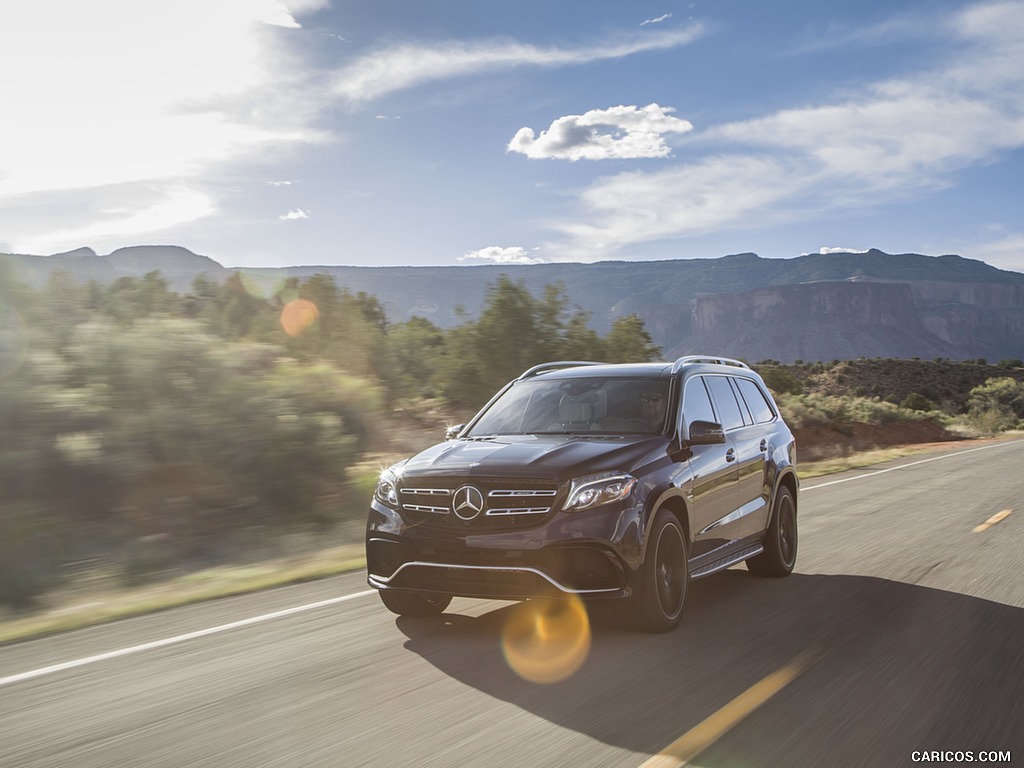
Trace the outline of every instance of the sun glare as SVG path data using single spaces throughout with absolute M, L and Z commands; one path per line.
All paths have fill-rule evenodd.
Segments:
M 529 600 L 515 606 L 504 628 L 502 641 L 505 658 L 511 669 L 521 677 L 534 683 L 547 684 L 565 680 L 580 668 L 589 654 L 591 637 L 588 615 L 582 601 L 576 597 L 564 600 Z
M 282 327 L 289 336 L 296 336 L 314 324 L 319 316 L 319 312 L 315 304 L 309 300 L 298 298 L 287 303 L 282 310 L 280 320 Z

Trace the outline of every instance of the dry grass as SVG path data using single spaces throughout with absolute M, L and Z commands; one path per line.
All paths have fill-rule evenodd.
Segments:
M 49 608 L 32 615 L 0 622 L 0 643 L 26 639 L 75 629 L 197 602 L 247 593 L 282 585 L 314 580 L 362 568 L 365 564 L 362 544 L 332 548 L 308 555 L 270 561 L 254 566 L 222 567 L 197 572 L 149 586 L 129 589 L 89 589 L 52 598 Z
M 959 446 L 965 448 L 1014 439 L 1019 439 L 1024 436 L 1024 432 L 1013 431 L 1002 433 L 997 437 L 967 438 L 962 440 L 892 446 L 819 461 L 801 462 L 799 466 L 800 479 L 805 479 L 838 473 L 843 471 L 868 467 L 910 455 L 924 454 L 941 450 L 951 450 Z

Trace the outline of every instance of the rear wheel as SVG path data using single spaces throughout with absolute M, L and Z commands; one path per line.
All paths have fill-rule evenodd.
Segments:
M 647 556 L 643 568 L 643 579 L 640 593 L 634 599 L 635 620 L 639 628 L 651 632 L 666 632 L 677 626 L 681 619 L 689 583 L 688 560 L 688 550 L 685 532 L 679 520 L 667 510 L 661 510 L 656 515 L 650 534 Z
M 424 593 L 397 590 L 382 590 L 378 592 L 384 605 L 392 612 L 401 616 L 418 617 L 425 617 L 439 615 L 447 608 L 453 598 L 449 595 Z
M 747 560 L 748 571 L 758 576 L 781 577 L 789 575 L 794 568 L 798 543 L 796 505 L 792 493 L 786 486 L 781 486 L 777 493 L 772 519 L 765 536 L 763 553 Z

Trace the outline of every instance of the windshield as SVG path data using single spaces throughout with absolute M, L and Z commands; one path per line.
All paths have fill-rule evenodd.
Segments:
M 574 378 L 568 379 L 529 379 L 517 382 L 491 406 L 465 436 L 472 437 L 518 434 L 659 434 L 664 432 L 668 400 L 668 380 L 645 378 Z

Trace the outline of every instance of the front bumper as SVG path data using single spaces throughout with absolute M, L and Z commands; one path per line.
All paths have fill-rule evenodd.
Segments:
M 465 533 L 408 524 L 397 511 L 375 501 L 371 505 L 366 541 L 368 584 L 378 589 L 400 589 L 478 598 L 519 599 L 578 595 L 589 598 L 621 598 L 632 594 L 640 553 L 639 534 L 640 506 L 619 504 L 578 513 L 556 513 L 534 528 L 506 532 Z

